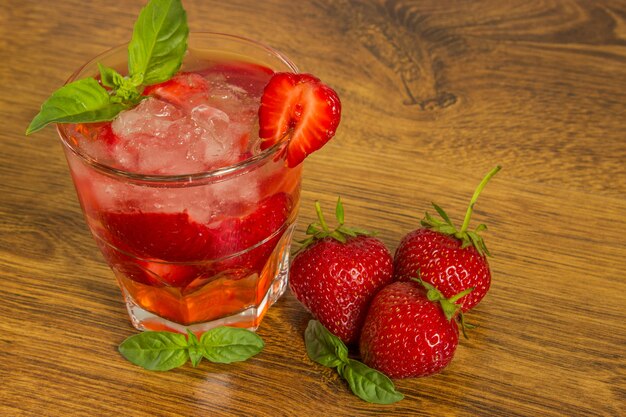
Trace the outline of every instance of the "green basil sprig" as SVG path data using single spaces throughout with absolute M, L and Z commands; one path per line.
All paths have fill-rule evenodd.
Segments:
M 263 340 L 255 333 L 245 329 L 229 327 L 217 327 L 206 332 L 198 339 L 194 332 L 188 331 L 188 337 L 182 334 L 159 331 L 148 331 L 133 335 L 120 344 L 119 351 L 129 361 L 148 370 L 159 371 L 165 371 L 182 366 L 190 359 L 195 368 L 203 358 L 216 363 L 229 363 L 247 360 L 261 351 L 264 346 Z
M 150 85 L 166 81 L 180 69 L 187 47 L 188 29 L 186 13 L 182 6 L 180 0 L 151 0 L 149 4 L 142 10 L 134 26 L 132 38 L 128 46 L 129 60 L 129 74 L 134 75 L 142 75 L 141 82 L 145 85 Z
M 396 390 L 392 381 L 385 375 L 369 367 L 358 361 L 348 358 L 348 350 L 345 344 L 322 325 L 319 321 L 311 320 L 305 332 L 305 342 L 307 353 L 310 359 L 324 366 L 337 369 L 338 373 L 347 381 L 353 393 L 365 401 L 380 404 L 391 404 L 402 400 L 405 396 Z
M 26 131 L 27 135 L 37 131 L 51 123 L 78 123 L 108 121 L 113 119 L 123 110 L 135 106 L 142 98 L 141 93 L 145 86 L 167 81 L 180 69 L 186 49 L 189 30 L 185 11 L 180 0 L 152 0 L 142 9 L 134 26 L 132 38 L 128 46 L 128 63 L 129 75 L 124 77 L 114 69 L 98 64 L 102 85 L 93 78 L 80 79 L 67 84 L 56 91 L 43 103 L 39 112 L 31 122 Z
M 39 130 L 48 124 L 54 122 L 76 123 L 88 121 L 100 121 L 111 120 L 121 111 L 127 107 L 123 104 L 112 102 L 110 94 L 92 77 L 75 81 L 62 87 L 52 94 L 43 104 L 41 110 L 31 122 L 26 132 L 27 135 Z

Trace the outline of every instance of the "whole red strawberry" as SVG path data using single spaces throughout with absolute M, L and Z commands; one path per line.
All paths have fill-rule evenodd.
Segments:
M 329 229 L 323 217 L 319 203 L 315 203 L 319 222 L 309 226 L 307 233 L 310 237 L 303 242 L 303 246 L 293 260 L 290 270 L 290 288 L 297 299 L 331 332 L 348 344 L 357 341 L 370 301 L 378 290 L 393 280 L 393 260 L 391 254 L 381 241 L 371 236 L 369 232 L 359 229 L 345 227 L 343 208 L 340 198 L 337 203 L 336 213 L 339 226 L 334 230 Z
M 458 342 L 459 332 L 455 317 L 461 310 L 454 304 L 455 300 L 466 294 L 469 290 L 449 300 L 442 297 L 436 289 L 427 285 L 428 291 L 417 283 L 411 282 L 395 282 L 382 289 L 373 299 L 361 332 L 359 348 L 363 362 L 392 378 L 403 378 L 427 376 L 439 372 L 449 364 L 453 358 Z
M 491 273 L 486 257 L 489 253 L 482 238 L 479 233 L 487 228 L 482 223 L 473 231 L 468 231 L 471 214 L 478 196 L 490 178 L 500 170 L 499 165 L 487 174 L 477 188 L 471 200 L 461 229 L 458 231 L 442 208 L 433 203 L 434 207 L 443 220 L 436 219 L 427 213 L 421 223 L 423 227 L 407 234 L 402 240 L 396 251 L 394 261 L 394 280 L 407 281 L 416 276 L 434 286 L 446 297 L 450 297 L 469 288 L 475 288 L 472 292 L 461 299 L 459 303 L 463 311 L 469 311 L 481 301 L 489 289 L 491 281 Z

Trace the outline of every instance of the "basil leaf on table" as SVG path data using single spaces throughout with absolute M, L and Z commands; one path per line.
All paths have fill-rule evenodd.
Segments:
M 200 346 L 199 341 L 197 337 L 193 332 L 188 329 L 187 331 L 188 335 L 187 341 L 188 347 L 188 351 L 191 362 L 193 367 L 197 367 L 202 359 L 203 355 L 202 347 Z
M 348 360 L 348 350 L 344 343 L 337 337 L 327 330 L 319 321 L 311 320 L 308 325 L 305 331 L 305 342 L 307 353 L 310 359 L 324 366 L 332 368 L 337 367 Z
M 374 403 L 381 404 L 391 404 L 402 400 L 405 396 L 396 390 L 392 381 L 384 374 L 369 367 L 358 361 L 349 359 L 347 364 L 343 367 L 339 367 L 339 373 L 348 383 L 353 393 L 363 400 Z
M 119 347 L 119 351 L 127 360 L 148 370 L 161 371 L 165 371 L 184 365 L 189 358 L 187 338 L 184 335 L 176 333 L 164 332 L 154 332 L 148 331 L 128 337 Z
M 166 371 L 183 365 L 190 359 L 194 368 L 200 363 L 203 357 L 214 363 L 227 363 L 244 361 L 260 352 L 264 346 L 264 341 L 255 333 L 246 329 L 227 327 L 218 327 L 204 333 L 200 339 L 191 331 L 187 329 L 187 335 L 162 331 L 147 331 L 131 336 L 119 345 L 119 351 L 129 361 L 148 370 L 161 371 Z
M 381 404 L 391 404 L 402 400 L 405 396 L 396 390 L 392 381 L 384 374 L 348 357 L 348 350 L 343 341 L 334 335 L 317 320 L 310 320 L 305 331 L 305 346 L 310 359 L 329 368 L 336 368 L 340 376 L 346 380 L 353 393 L 367 402 Z
M 233 362 L 244 361 L 260 352 L 264 346 L 263 340 L 255 333 L 245 329 L 229 327 L 218 327 L 205 332 L 200 339 L 200 345 L 203 350 L 203 355 L 207 360 L 217 363 L 229 363 Z
M 185 11 L 180 0 L 152 0 L 141 11 L 135 24 L 132 38 L 128 46 L 129 60 L 129 74 L 134 75 L 141 75 L 142 85 L 150 85 L 166 81 L 180 69 L 187 46 L 187 39 L 189 31 Z

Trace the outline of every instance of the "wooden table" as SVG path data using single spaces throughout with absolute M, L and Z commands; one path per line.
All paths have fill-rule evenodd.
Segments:
M 435 200 L 460 222 L 474 187 L 488 170 L 499 163 L 504 169 L 489 183 L 476 208 L 475 222 L 487 222 L 493 281 L 491 292 L 468 318 L 481 326 L 460 344 L 452 364 L 437 376 L 396 382 L 406 399 L 388 407 L 361 402 L 334 373 L 309 361 L 304 350 L 303 331 L 310 317 L 289 292 L 269 311 L 259 331 L 267 346 L 264 351 L 248 362 L 228 366 L 208 364 L 155 374 L 129 364 L 117 353 L 117 344 L 136 332 L 130 325 L 117 285 L 87 231 L 55 132 L 50 128 L 27 138 L 22 134 L 42 101 L 89 57 L 127 40 L 143 0 L 58 1 L 8 0 L 0 10 L 0 109 L 4 120 L 0 135 L 0 268 L 0 415 L 214 416 L 495 415 L 626 415 L 626 71 L 626 4 L 622 1 L 352 1 L 344 0 L 184 1 L 192 30 L 228 32 L 258 39 L 283 51 L 304 71 L 313 73 L 337 89 L 345 109 L 337 137 L 306 162 L 298 235 L 313 218 L 312 204 L 316 198 L 328 207 L 341 194 L 351 223 L 374 228 L 392 251 Z

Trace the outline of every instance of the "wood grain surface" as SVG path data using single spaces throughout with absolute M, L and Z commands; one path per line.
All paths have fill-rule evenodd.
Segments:
M 262 41 L 286 53 L 304 71 L 314 73 L 337 90 L 343 102 L 343 119 L 336 138 L 306 161 L 298 235 L 313 218 L 312 204 L 316 199 L 328 206 L 341 194 L 349 222 L 374 229 L 392 251 L 435 200 L 460 222 L 474 187 L 494 164 L 504 167 L 481 194 L 474 220 L 487 223 L 493 281 L 491 292 L 467 318 L 480 326 L 461 342 L 452 364 L 437 376 L 396 382 L 406 399 L 389 407 L 369 404 L 357 399 L 336 375 L 307 359 L 302 337 L 309 315 L 288 292 L 269 312 L 258 332 L 266 342 L 266 350 L 248 362 L 231 365 L 203 364 L 155 374 L 129 364 L 117 352 L 117 344 L 136 332 L 131 326 L 117 286 L 86 228 L 60 145 L 51 127 L 27 139 L 22 133 L 46 97 L 89 57 L 128 40 L 143 0 L 40 1 L 4 0 L 0 9 L 0 269 L 0 416 L 272 416 L 439 415 L 626 416 L 626 32 L 626 3 L 622 1 L 549 0 L 473 1 L 408 0 L 215 1 L 184 0 L 192 30 L 234 33 Z

